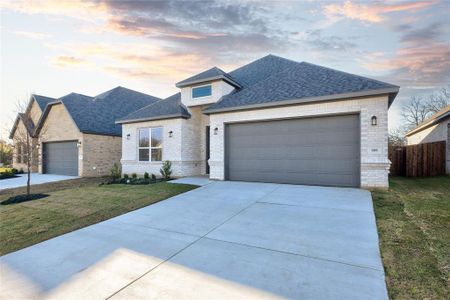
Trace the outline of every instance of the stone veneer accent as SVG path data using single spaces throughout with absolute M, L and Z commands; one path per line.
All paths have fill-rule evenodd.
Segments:
M 387 157 L 388 145 L 388 96 L 380 96 L 376 97 L 361 98 L 343 101 L 333 101 L 281 107 L 231 112 L 210 115 L 210 120 L 211 128 L 218 127 L 218 135 L 211 134 L 211 156 L 209 161 L 211 168 L 210 179 L 224 180 L 225 169 L 224 154 L 224 132 L 225 124 L 236 122 L 264 120 L 324 115 L 354 113 L 359 113 L 361 125 L 360 130 L 361 137 L 360 141 L 361 145 L 361 151 L 360 155 L 361 163 L 361 178 L 360 182 L 362 187 L 388 187 L 388 176 L 390 163 Z M 378 121 L 378 126 L 371 126 L 371 116 L 376 116 Z

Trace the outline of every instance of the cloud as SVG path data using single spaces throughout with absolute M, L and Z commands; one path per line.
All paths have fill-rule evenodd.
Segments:
M 22 36 L 33 39 L 42 40 L 49 38 L 51 35 L 43 33 L 38 32 L 26 31 L 15 31 L 13 32 L 17 35 Z
M 378 23 L 385 20 L 385 15 L 389 13 L 404 11 L 415 11 L 423 9 L 436 3 L 436 1 L 409 2 L 405 2 L 396 4 L 381 4 L 377 2 L 368 2 L 368 4 L 358 4 L 349 0 L 342 4 L 329 4 L 324 6 L 324 13 L 327 18 L 333 21 L 336 21 L 343 18 L 373 23 Z
M 357 48 L 357 45 L 345 38 L 334 35 L 325 36 L 322 34 L 322 30 L 318 29 L 317 30 L 305 31 L 294 33 L 298 39 L 309 46 L 314 50 L 323 52 L 334 51 L 340 51 L 344 52 L 353 50 Z
M 400 46 L 391 58 L 384 55 L 379 55 L 363 64 L 366 68 L 388 72 L 388 77 L 393 78 L 398 83 L 406 86 L 410 88 L 423 88 L 438 87 L 450 81 L 450 44 L 443 38 L 447 33 L 445 27 L 439 23 L 434 23 L 427 26 L 416 29 L 409 25 L 400 25 L 395 28 L 401 33 Z
M 86 60 L 77 57 L 61 55 L 62 56 L 58 56 L 53 60 L 53 64 L 59 67 L 66 67 L 79 66 L 85 64 L 86 64 Z

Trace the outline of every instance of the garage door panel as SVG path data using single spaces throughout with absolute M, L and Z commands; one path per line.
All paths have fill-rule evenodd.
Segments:
M 360 153 L 359 142 L 359 115 L 346 115 L 315 118 L 296 119 L 227 125 L 226 132 L 227 178 L 231 180 L 235 180 L 326 185 L 347 186 L 359 186 L 359 157 Z
M 69 175 L 78 176 L 78 151 L 77 142 L 50 142 L 48 143 L 44 143 L 43 148 L 43 163 L 44 173 L 49 174 Z

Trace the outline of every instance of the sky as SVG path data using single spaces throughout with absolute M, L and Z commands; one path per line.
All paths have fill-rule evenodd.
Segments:
M 380 80 L 401 86 L 401 90 L 389 112 L 389 127 L 394 128 L 401 124 L 400 110 L 412 95 L 426 95 L 450 83 L 450 2 L 437 0 L 423 1 L 180 1 L 65 1 L 61 0 L 35 1 L 0 1 L 0 138 L 6 138 L 17 112 L 17 103 L 28 99 L 32 93 L 58 98 L 72 92 L 94 96 L 119 85 L 159 97 L 167 97 L 178 91 L 174 83 L 214 66 L 229 71 L 268 54 L 277 55 L 297 61 L 304 61 Z

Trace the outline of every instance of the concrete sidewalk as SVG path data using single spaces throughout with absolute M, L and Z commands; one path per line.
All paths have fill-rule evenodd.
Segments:
M 6 299 L 40 297 L 58 299 L 103 299 L 107 298 L 128 299 L 252 299 L 259 298 L 330 299 L 388 299 L 383 268 L 378 247 L 378 238 L 370 193 L 360 189 L 334 188 L 239 182 L 212 182 L 204 186 L 161 202 L 67 234 L 1 257 L 1 295 Z
M 57 175 L 45 174 L 35 173 L 31 173 L 31 184 L 33 185 L 46 183 L 59 181 L 80 178 L 76 176 Z M 11 178 L 2 180 L 0 180 L 0 191 L 2 190 L 20 187 L 27 186 L 27 174 L 18 174 L 18 177 Z

